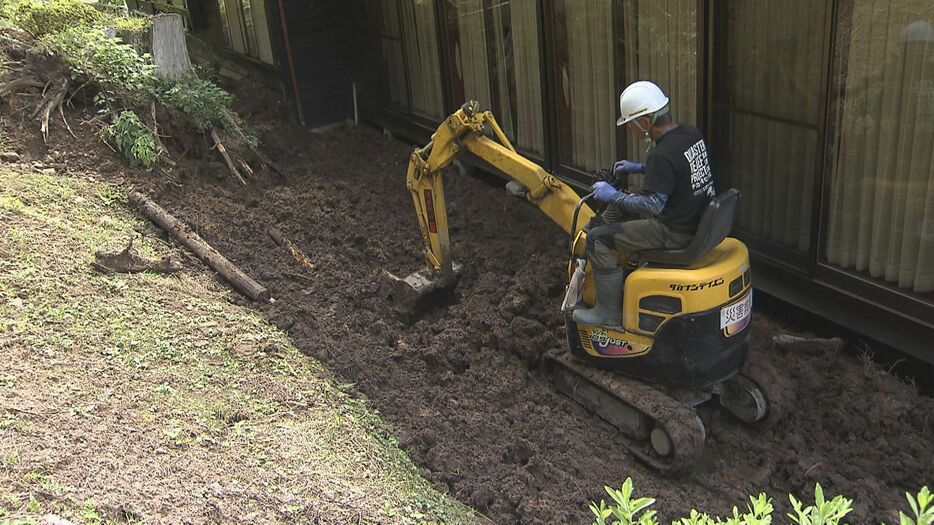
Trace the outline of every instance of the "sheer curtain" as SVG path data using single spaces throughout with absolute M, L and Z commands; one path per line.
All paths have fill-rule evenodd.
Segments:
M 625 84 L 638 80 L 650 80 L 657 83 L 671 99 L 671 112 L 677 121 L 697 126 L 697 0 L 628 0 L 623 3 Z M 644 161 L 647 156 L 645 142 L 634 138 L 627 132 L 627 158 Z M 630 187 L 639 188 L 644 177 L 634 174 L 630 179 Z
M 721 103 L 729 107 L 724 115 L 718 115 L 718 145 L 714 159 L 724 168 L 718 175 L 721 187 L 726 183 L 743 191 L 743 198 L 737 210 L 736 225 L 744 231 L 802 252 L 809 249 L 818 124 L 824 3 L 807 0 L 776 2 L 769 0 L 737 0 L 729 3 L 725 74 L 719 78 Z
M 501 121 L 508 136 L 514 139 L 517 147 L 525 151 L 542 154 L 544 150 L 543 137 L 543 117 L 541 93 L 540 53 L 541 41 L 539 34 L 537 3 L 533 0 L 521 0 L 503 1 L 493 0 L 492 17 L 495 35 L 494 46 L 498 75 L 498 84 Z
M 930 0 L 893 0 L 883 3 L 858 0 L 853 5 L 851 19 L 842 22 L 837 45 L 847 64 L 840 69 L 836 87 L 840 98 L 837 139 L 832 170 L 826 252 L 829 262 L 871 275 L 919 293 L 934 291 L 934 33 Z
M 458 40 L 455 44 L 455 66 L 463 82 L 465 98 L 478 100 L 482 109 L 492 109 L 498 121 L 508 136 L 520 150 L 539 154 L 543 152 L 543 124 L 540 63 L 540 43 L 537 2 L 532 0 L 448 0 L 457 18 Z
M 441 77 L 440 57 L 435 5 L 433 1 L 421 0 L 402 0 L 402 20 L 404 49 L 408 70 L 412 112 L 427 117 L 441 120 L 444 116 Z
M 474 99 L 478 101 L 482 110 L 492 109 L 492 101 L 490 93 L 490 81 L 489 77 L 490 67 L 488 60 L 486 33 L 484 23 L 484 15 L 483 0 L 454 0 L 453 5 L 457 22 L 458 32 L 458 40 L 455 44 L 455 65 L 458 75 L 463 80 L 464 95 L 466 100 Z M 456 105 L 465 101 L 455 101 Z M 501 119 L 500 115 L 496 115 L 497 119 Z
M 570 111 L 570 137 L 561 137 L 571 142 L 572 164 L 576 167 L 589 171 L 611 167 L 617 158 L 616 143 L 616 118 L 619 86 L 616 85 L 612 7 L 610 0 L 576 0 L 565 2 L 564 7 L 567 37 L 567 63 L 562 68 L 559 88 Z

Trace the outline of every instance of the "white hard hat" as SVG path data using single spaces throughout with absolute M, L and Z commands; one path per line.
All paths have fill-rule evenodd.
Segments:
M 669 102 L 669 98 L 664 93 L 655 83 L 648 81 L 636 81 L 626 87 L 620 96 L 620 111 L 621 115 L 616 124 L 620 126 L 642 116 L 651 115 L 667 106 Z

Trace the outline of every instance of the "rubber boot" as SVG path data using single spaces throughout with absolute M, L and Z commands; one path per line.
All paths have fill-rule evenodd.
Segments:
M 589 309 L 575 309 L 573 316 L 574 321 L 582 324 L 594 326 L 619 326 L 621 322 L 621 307 L 624 272 L 620 267 L 606 272 L 602 272 L 598 270 L 593 270 L 592 274 L 594 281 L 596 298 L 594 307 Z

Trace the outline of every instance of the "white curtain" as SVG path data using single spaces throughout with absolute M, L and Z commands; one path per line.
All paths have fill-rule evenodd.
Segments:
M 671 101 L 671 109 L 674 120 L 696 126 L 698 110 L 697 97 L 697 0 L 627 0 L 622 3 L 623 9 L 624 32 L 623 36 L 625 53 L 624 59 L 626 84 L 639 80 L 650 80 L 657 83 L 668 95 Z M 647 156 L 645 142 L 634 138 L 626 131 L 627 143 L 626 158 L 644 161 Z M 630 178 L 630 188 L 640 188 L 644 177 L 633 174 Z M 619 86 L 619 92 L 626 86 Z
M 404 48 L 409 77 L 409 86 L 411 94 L 411 112 L 430 118 L 439 120 L 444 118 L 439 45 L 435 6 L 434 1 L 424 0 L 402 0 L 402 19 Z
M 498 121 L 508 136 L 520 150 L 541 154 L 543 150 L 543 121 L 541 93 L 541 79 L 539 57 L 541 42 L 538 29 L 537 4 L 534 0 L 450 0 L 457 18 L 458 36 L 455 52 L 455 66 L 463 82 L 465 99 L 478 99 L 481 109 L 492 109 Z M 498 107 L 493 107 L 494 92 Z
M 620 87 L 616 85 L 613 22 L 611 0 L 567 0 L 564 7 L 567 37 L 567 65 L 562 68 L 559 90 L 570 110 L 571 136 L 560 139 L 571 141 L 572 165 L 590 172 L 609 167 L 617 160 L 616 129 L 617 98 Z
M 809 248 L 818 123 L 824 3 L 807 0 L 776 2 L 772 0 L 738 0 L 730 4 L 728 78 L 722 79 L 730 95 L 729 133 L 719 139 L 726 142 L 726 159 L 720 159 L 727 168 L 724 179 L 744 194 L 737 211 L 736 224 L 746 231 L 801 251 Z
M 458 31 L 458 40 L 455 44 L 455 65 L 458 74 L 463 82 L 465 101 L 454 101 L 456 105 L 471 99 L 477 100 L 482 110 L 493 109 L 490 91 L 489 66 L 484 18 L 483 0 L 455 0 L 453 4 L 457 21 Z M 497 119 L 501 119 L 501 115 L 497 114 Z
M 851 268 L 916 292 L 934 292 L 934 27 L 934 10 L 929 0 L 892 0 L 885 2 L 858 0 L 853 4 L 852 19 L 841 25 L 839 48 L 844 49 L 846 67 L 841 68 L 837 86 L 842 102 L 838 116 L 837 136 L 831 182 L 829 219 L 826 252 L 829 261 L 844 268 Z
M 503 35 L 503 39 L 497 38 L 496 54 L 500 68 L 500 86 L 501 113 L 511 115 L 506 124 L 506 132 L 515 139 L 517 148 L 539 154 L 544 153 L 543 120 L 541 86 L 540 53 L 541 41 L 539 33 L 537 3 L 533 0 L 494 1 L 495 7 L 493 13 L 497 35 Z M 507 78 L 514 78 L 515 85 L 511 91 L 507 89 Z M 516 116 L 513 123 L 512 115 Z

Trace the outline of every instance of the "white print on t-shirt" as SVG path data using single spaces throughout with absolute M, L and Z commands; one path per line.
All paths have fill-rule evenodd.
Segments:
M 708 161 L 708 154 L 703 140 L 700 140 L 683 153 L 689 164 L 691 171 L 691 184 L 694 195 L 706 194 L 713 197 L 715 191 L 712 182 L 712 173 Z

